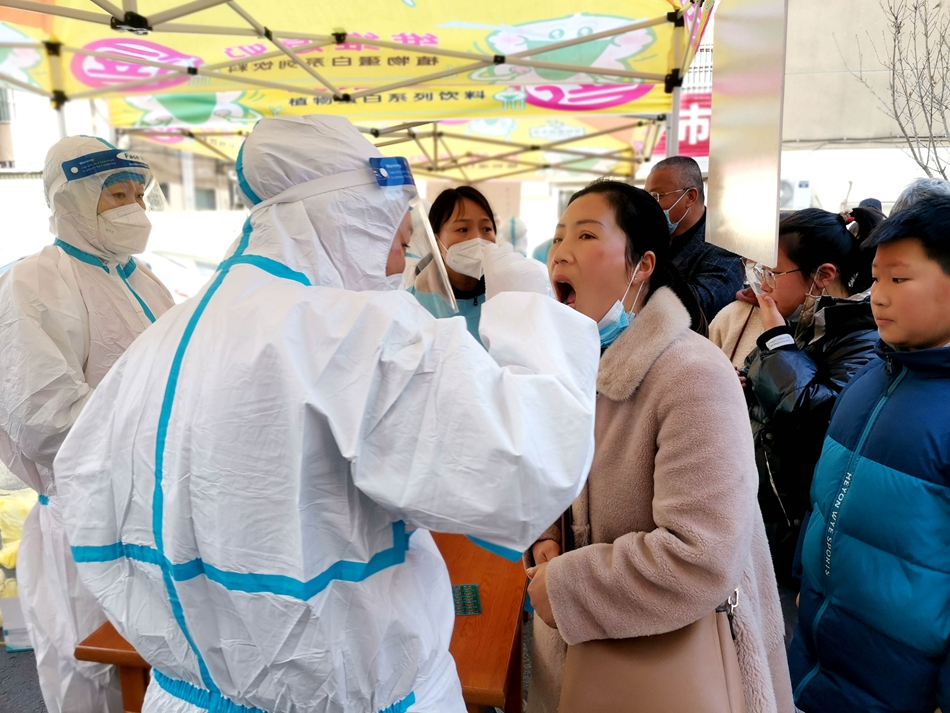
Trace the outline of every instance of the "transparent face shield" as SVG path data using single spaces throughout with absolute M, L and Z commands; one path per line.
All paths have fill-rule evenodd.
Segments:
M 159 185 L 142 156 L 127 151 L 107 150 L 64 162 L 62 166 L 67 183 L 65 188 L 72 196 L 76 204 L 85 210 L 90 206 L 95 208 L 94 214 L 99 215 L 105 212 L 137 204 L 146 212 L 167 210 L 167 202 Z
M 404 284 L 418 295 L 426 295 L 425 299 L 437 301 L 438 312 L 446 311 L 452 315 L 458 312 L 457 302 L 453 292 L 444 261 L 435 236 L 428 218 L 428 207 L 425 201 L 418 196 L 410 201 L 410 213 L 412 220 L 412 236 L 407 252 L 406 268 L 404 274 Z
M 167 210 L 167 202 L 159 185 L 149 171 L 125 170 L 119 170 L 97 175 L 102 179 L 102 183 L 97 204 L 97 214 L 135 204 L 147 212 L 161 212 Z
M 152 226 L 147 213 L 165 210 L 167 204 L 162 191 L 142 157 L 136 154 L 112 149 L 87 155 L 61 164 L 67 182 L 61 190 L 69 200 L 57 203 L 63 207 L 58 218 L 77 225 L 77 220 L 86 226 L 84 234 L 90 245 L 121 261 L 127 256 L 138 254 L 146 249 Z M 79 215 L 69 216 L 69 211 L 78 209 Z
M 405 186 L 410 189 L 409 209 L 412 221 L 412 235 L 406 251 L 406 266 L 403 273 L 403 285 L 410 288 L 429 311 L 440 316 L 451 316 L 459 311 L 444 262 L 428 219 L 428 211 L 424 200 L 418 194 L 406 158 L 370 158 L 370 164 L 380 187 L 395 186 Z

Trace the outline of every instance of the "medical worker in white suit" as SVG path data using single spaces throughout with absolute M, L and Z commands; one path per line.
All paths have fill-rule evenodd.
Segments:
M 123 152 L 99 138 L 77 136 L 61 140 L 48 151 L 43 177 L 55 243 L 20 262 L 0 278 L 0 458 L 20 479 L 39 492 L 39 502 L 26 519 L 17 564 L 20 599 L 37 662 L 40 687 L 49 713 L 120 713 L 122 709 L 118 678 L 113 667 L 75 660 L 75 646 L 107 620 L 100 606 L 80 580 L 63 529 L 53 461 L 62 442 L 108 370 L 135 339 L 174 303 L 169 293 L 148 269 L 131 257 L 145 250 L 150 231 L 146 209 L 161 208 L 160 190 L 142 157 Z
M 462 534 L 514 560 L 580 494 L 592 457 L 598 337 L 595 323 L 548 297 L 545 281 L 530 285 L 539 293 L 507 292 L 505 265 L 497 266 L 480 322 L 484 349 L 468 332 L 463 318 L 435 320 L 400 286 L 412 224 L 406 210 L 416 192 L 404 159 L 386 159 L 344 118 L 312 116 L 262 119 L 247 140 L 238 161 L 239 185 L 253 209 L 241 237 L 205 291 L 170 312 L 129 350 L 99 387 L 56 460 L 69 538 L 82 576 L 120 631 L 154 668 L 143 711 L 150 713 L 464 712 L 460 683 L 448 649 L 455 616 L 447 570 L 428 530 Z M 523 285 L 520 255 L 510 269 Z

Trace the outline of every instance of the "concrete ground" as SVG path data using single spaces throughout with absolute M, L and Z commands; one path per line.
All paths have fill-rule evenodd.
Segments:
M 8 653 L 0 641 L 0 713 L 47 713 L 39 688 L 35 659 L 33 652 Z M 0 463 L 0 489 L 16 490 L 25 486 Z
M 47 713 L 39 688 L 35 659 L 32 652 L 7 653 L 4 647 L 0 644 L 0 713 Z

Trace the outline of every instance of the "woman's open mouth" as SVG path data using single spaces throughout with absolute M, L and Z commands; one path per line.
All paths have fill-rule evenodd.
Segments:
M 563 304 L 573 307 L 576 300 L 576 292 L 573 285 L 565 278 L 561 277 L 555 277 L 554 282 L 554 286 L 557 299 Z

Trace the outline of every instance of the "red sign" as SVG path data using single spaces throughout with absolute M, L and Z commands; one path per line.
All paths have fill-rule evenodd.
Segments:
M 695 158 L 709 156 L 709 147 L 711 116 L 711 93 L 700 94 L 682 94 L 681 103 L 679 134 L 679 155 L 687 156 Z M 655 155 L 663 155 L 666 151 L 666 132 L 660 138 L 655 150 Z

